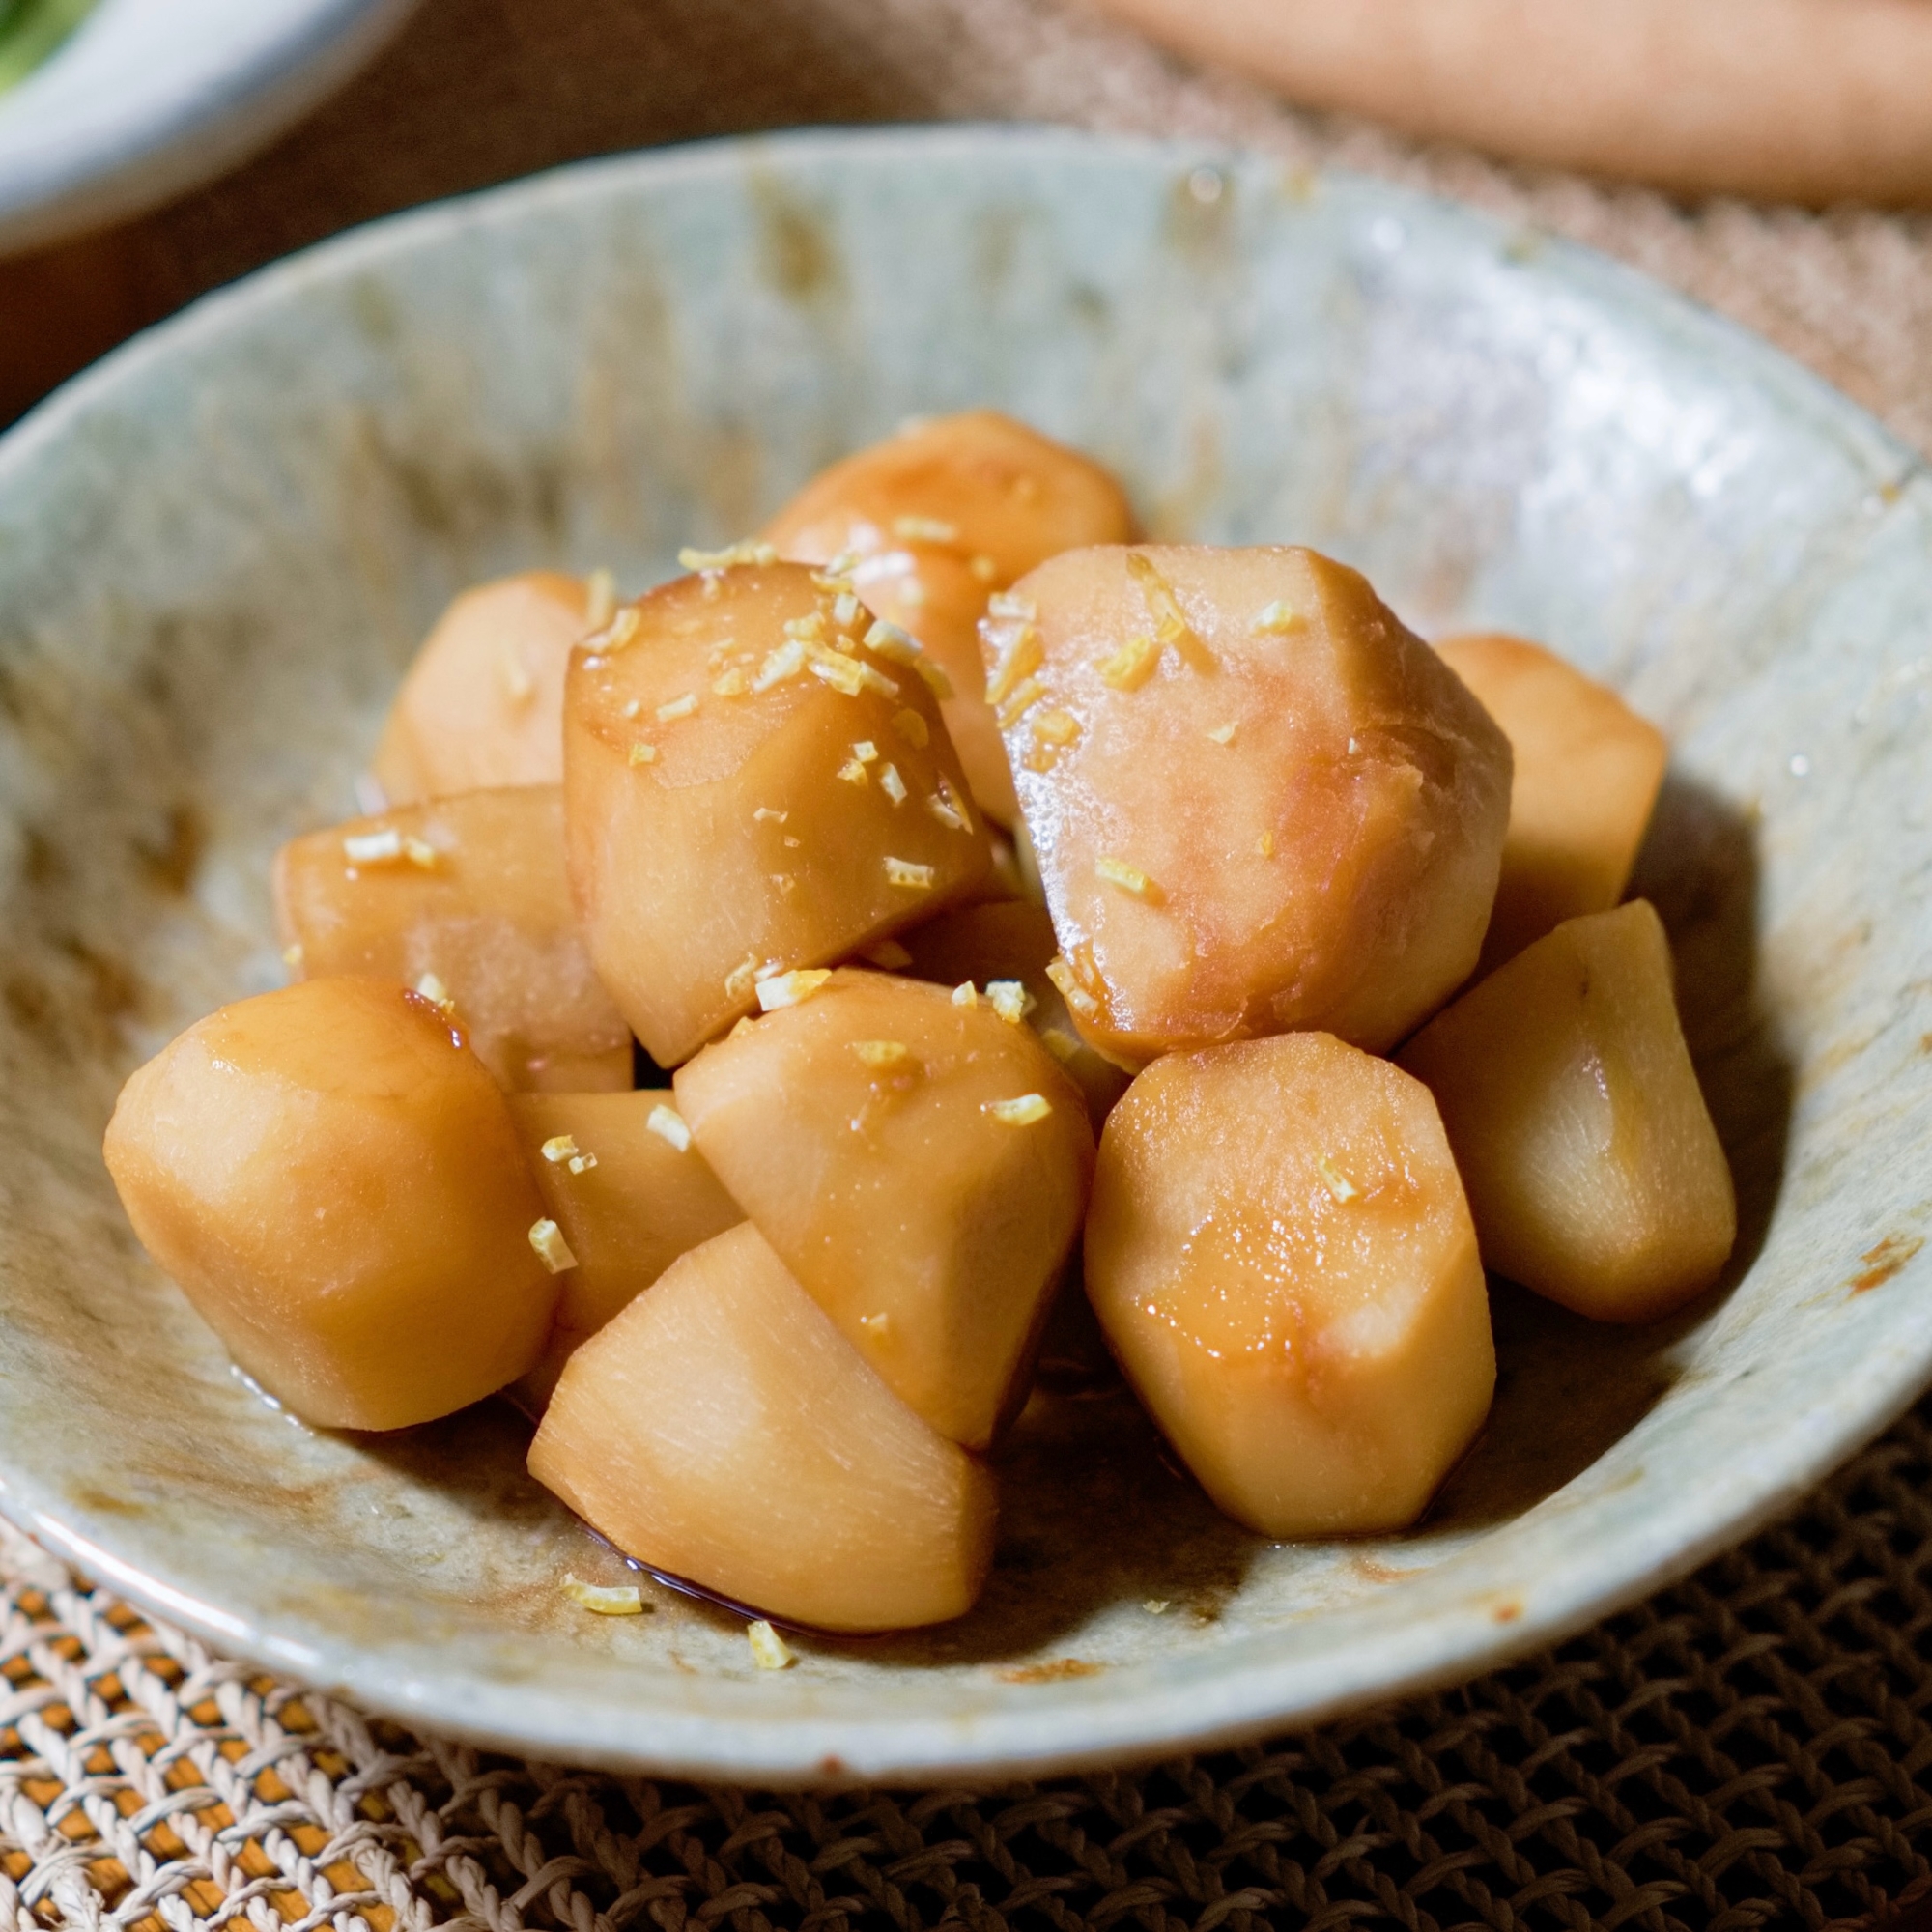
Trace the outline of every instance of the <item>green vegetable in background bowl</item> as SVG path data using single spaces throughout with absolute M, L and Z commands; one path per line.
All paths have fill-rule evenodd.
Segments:
M 58 49 L 95 5 L 95 0 L 0 0 L 0 93 L 17 83 Z

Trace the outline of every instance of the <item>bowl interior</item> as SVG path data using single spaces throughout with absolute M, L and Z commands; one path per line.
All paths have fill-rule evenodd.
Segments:
M 142 339 L 0 443 L 0 1509 L 150 1605 L 233 1648 L 422 1721 L 557 1755 L 768 1778 L 993 1776 L 1253 1731 L 1480 1667 L 1627 1600 L 1758 1521 L 1905 1405 L 1932 1366 L 1920 1240 L 1932 1208 L 1916 1144 L 1932 1075 L 1923 735 L 1932 670 L 1932 490 L 1875 424 L 1770 351 L 1605 262 L 1391 188 L 1194 151 L 1056 134 L 974 129 L 784 137 L 597 164 L 383 225 L 279 267 Z M 1492 1425 L 1419 1529 L 1394 1540 L 1275 1548 L 1237 1532 L 1174 1473 L 1126 1395 L 1069 1383 L 1037 1401 L 1007 1457 L 1000 1561 L 983 1605 L 955 1627 L 889 1641 L 803 1644 L 799 1669 L 757 1673 L 735 1619 L 664 1592 L 642 1619 L 588 1618 L 555 1585 L 611 1563 L 522 1472 L 523 1423 L 498 1404 L 390 1440 L 316 1435 L 259 1400 L 132 1241 L 99 1163 L 99 1133 L 128 1067 L 218 1002 L 279 982 L 267 878 L 279 840 L 343 815 L 395 678 L 442 601 L 474 579 L 526 565 L 611 566 L 634 588 L 671 572 L 676 547 L 743 535 L 823 463 L 918 412 L 1002 407 L 1114 466 L 1156 534 L 1311 543 L 1358 564 L 1424 635 L 1476 622 L 1549 639 L 1672 733 L 1673 772 L 1639 870 L 1674 936 L 1688 1030 L 1739 1179 L 1744 1235 L 1725 1283 L 1679 1320 L 1640 1331 L 1593 1326 L 1499 1284 L 1500 1389 Z

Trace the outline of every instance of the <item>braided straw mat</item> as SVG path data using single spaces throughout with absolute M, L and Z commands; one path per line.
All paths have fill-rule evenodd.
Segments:
M 16 1544 L 0 1548 L 0 1928 L 210 1924 L 543 1927 L 918 1928 L 1261 1927 L 1718 1927 L 1862 1925 L 1932 1885 L 1932 1404 L 1841 1474 L 1799 1518 L 1620 1619 L 1464 1690 L 1222 1756 L 993 1793 L 781 1795 L 680 1786 L 511 1761 L 402 1730 L 213 1656 Z
M 1932 1886 L 1932 1403 L 1858 1460 L 1796 1519 L 1630 1614 L 1469 1688 L 1233 1754 L 1000 1792 L 804 1796 L 697 1789 L 519 1763 L 404 1731 L 222 1659 L 106 1597 L 19 1542 L 0 1543 L 0 1928 L 141 1926 L 615 1928 L 1151 1927 L 1151 1932 L 1391 1923 L 1409 1928 L 1871 1926 Z M 1228 138 L 1302 162 L 1335 160 L 1443 189 L 1616 252 L 1775 338 L 1932 452 L 1932 218 L 1672 205 L 1651 194 L 1509 172 L 1467 155 L 1411 150 L 1367 128 L 1297 117 L 1238 81 L 1182 70 L 1126 32 L 1043 0 L 433 0 L 378 66 L 304 127 L 229 180 L 94 243 L 78 256 L 138 321 L 294 245 L 392 208 L 604 149 L 805 121 L 1007 116 Z M 33 267 L 51 304 L 72 263 Z

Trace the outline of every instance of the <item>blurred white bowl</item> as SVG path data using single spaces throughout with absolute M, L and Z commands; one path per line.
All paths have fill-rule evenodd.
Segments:
M 21 251 L 137 213 L 202 182 L 265 143 L 359 68 L 410 12 L 415 0 L 101 0 L 70 40 L 37 71 L 0 98 L 0 254 Z

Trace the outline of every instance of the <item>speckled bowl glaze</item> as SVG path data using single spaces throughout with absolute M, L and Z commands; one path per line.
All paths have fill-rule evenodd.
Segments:
M 122 351 L 0 442 L 0 1510 L 137 1601 L 234 1651 L 417 1722 L 546 1756 L 775 1781 L 1000 1777 L 1252 1734 L 1475 1672 L 1632 1600 L 1769 1518 L 1904 1406 L 1932 1372 L 1927 1103 L 1932 1092 L 1932 858 L 1926 748 L 1932 671 L 1932 488 L 1904 450 L 1844 400 L 1759 344 L 1601 259 L 1392 188 L 1204 152 L 1027 130 L 807 134 L 601 162 L 379 225 L 251 278 Z M 399 669 L 442 601 L 472 579 L 528 564 L 612 565 L 635 587 L 669 571 L 676 546 L 743 534 L 822 463 L 913 413 L 984 403 L 1011 411 L 1114 465 L 1157 533 L 1312 543 L 1358 563 L 1425 633 L 1475 621 L 1548 637 L 1670 730 L 1674 770 L 1640 870 L 1674 933 L 1688 1027 L 1741 1183 L 1744 1236 L 1723 1286 L 1672 1324 L 1632 1332 L 1592 1326 L 1498 1284 L 1501 1387 L 1489 1430 L 1420 1528 L 1395 1540 L 1273 1548 L 1236 1532 L 1173 1473 L 1123 1393 L 1062 1388 L 1037 1401 L 1007 1456 L 1001 1556 L 982 1606 L 954 1627 L 879 1642 L 801 1641 L 794 1670 L 759 1673 L 735 1619 L 650 1588 L 651 1615 L 599 1620 L 559 1594 L 559 1575 L 615 1567 L 522 1472 L 523 1424 L 499 1404 L 388 1440 L 313 1435 L 255 1397 L 130 1237 L 98 1154 L 116 1087 L 134 1062 L 216 1003 L 277 981 L 267 881 L 278 840 L 342 814 Z

